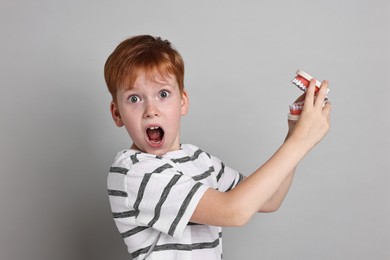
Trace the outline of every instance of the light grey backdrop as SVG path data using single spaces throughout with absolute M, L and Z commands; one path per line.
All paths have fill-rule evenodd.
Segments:
M 106 189 L 106 175 L 116 152 L 131 145 L 125 131 L 114 126 L 109 113 L 110 98 L 103 79 L 103 66 L 107 57 L 119 42 L 131 35 L 140 34 L 159 35 L 172 41 L 186 60 L 186 83 L 191 101 L 190 113 L 183 121 L 182 141 L 196 144 L 245 174 L 250 174 L 274 152 L 284 139 L 288 106 L 301 92 L 290 84 L 296 69 L 301 68 L 319 78 L 330 80 L 330 98 L 333 104 L 332 129 L 325 139 L 301 164 L 292 188 L 282 208 L 274 214 L 258 214 L 246 227 L 224 229 L 224 259 L 344 259 L 390 259 L 390 152 L 389 148 L 390 118 L 390 1 L 339 1 L 150 1 L 0 0 L 0 75 L 1 83 L 0 106 L 0 204 L 0 259 L 15 260 L 25 259 L 42 260 L 129 259 L 124 245 L 111 218 Z

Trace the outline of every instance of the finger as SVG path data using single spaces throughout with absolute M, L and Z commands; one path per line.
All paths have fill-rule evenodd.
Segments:
M 326 102 L 326 103 L 323 109 L 323 112 L 327 119 L 328 124 L 330 124 L 331 120 L 331 113 L 332 107 L 330 102 Z
M 316 107 L 322 107 L 324 104 L 326 97 L 327 91 L 328 93 L 328 88 L 329 82 L 326 80 L 324 80 L 321 84 L 320 89 L 317 95 L 317 97 L 315 103 Z
M 327 114 L 328 115 L 329 115 L 332 109 L 332 105 L 331 102 L 327 101 L 326 101 L 323 107 L 323 113 Z
M 315 89 L 316 79 L 313 78 L 310 82 L 309 86 L 306 92 L 305 101 L 305 107 L 307 107 L 307 105 L 313 106 L 314 102 L 314 97 Z

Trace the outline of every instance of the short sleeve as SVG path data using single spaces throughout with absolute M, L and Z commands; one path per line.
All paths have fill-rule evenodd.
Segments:
M 137 225 L 142 226 L 148 226 L 167 234 L 176 238 L 180 238 L 192 215 L 201 197 L 208 188 L 201 183 L 196 181 L 190 177 L 184 175 L 173 167 L 172 164 L 160 159 L 150 159 L 152 160 L 143 161 L 134 165 L 127 174 L 126 187 L 128 194 L 128 199 L 129 207 L 133 208 L 135 212 L 135 220 Z
M 236 185 L 242 181 L 244 177 L 242 174 L 235 170 L 227 166 L 219 159 L 213 156 L 210 156 L 211 160 L 216 172 L 217 186 L 218 190 L 225 192 L 230 190 L 234 188 Z

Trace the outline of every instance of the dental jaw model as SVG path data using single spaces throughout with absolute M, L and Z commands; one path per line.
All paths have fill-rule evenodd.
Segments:
M 293 84 L 303 91 L 306 92 L 306 89 L 309 87 L 310 81 L 313 77 L 305 72 L 301 70 L 297 70 L 295 78 L 292 81 Z M 321 84 L 322 83 L 316 80 L 316 88 L 315 92 L 316 94 L 319 90 Z
M 293 84 L 303 91 L 306 92 L 307 88 L 309 87 L 310 81 L 313 77 L 305 72 L 301 70 L 297 70 L 296 75 L 292 81 Z M 288 119 L 291 120 L 298 120 L 303 108 L 304 104 L 304 100 L 299 99 L 293 103 L 290 107 L 290 112 L 288 115 Z M 317 93 L 318 92 L 322 82 L 316 81 L 316 86 L 315 93 Z

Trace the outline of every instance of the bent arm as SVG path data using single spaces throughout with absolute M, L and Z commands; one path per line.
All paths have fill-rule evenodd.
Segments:
M 291 186 L 295 174 L 296 166 L 288 175 L 277 191 L 275 193 L 263 206 L 263 207 L 258 210 L 258 212 L 266 213 L 273 212 L 279 209 L 287 194 Z
M 259 212 L 273 212 L 277 210 L 278 210 L 287 194 L 289 190 L 293 180 L 294 174 L 295 176 L 296 166 L 288 175 L 284 181 L 280 186 L 279 188 L 267 203 L 260 209 L 259 208 Z M 289 131 L 288 132 L 285 141 L 289 138 L 294 130 L 296 125 L 296 121 L 294 120 L 288 120 Z
M 205 193 L 199 202 L 197 207 L 191 218 L 192 222 L 200 223 L 219 226 L 239 226 L 243 225 L 257 212 L 262 209 L 275 194 L 298 163 L 303 157 L 306 151 L 302 149 L 296 149 L 296 144 L 293 142 L 286 141 L 270 159 L 251 175 L 239 184 L 233 189 L 225 193 L 209 188 Z
M 253 173 L 233 189 L 225 193 L 209 188 L 205 193 L 199 202 L 191 218 L 191 222 L 220 226 L 240 226 L 245 224 L 257 211 L 266 211 L 274 208 L 275 205 L 279 206 L 283 200 L 289 188 L 297 165 L 304 157 L 325 135 L 329 128 L 330 104 L 323 105 L 318 103 L 323 101 L 326 93 L 327 84 L 324 80 L 323 87 L 315 100 L 314 95 L 314 86 L 315 82 L 312 82 L 307 92 L 304 110 L 303 110 L 299 121 L 293 132 L 271 158 Z

